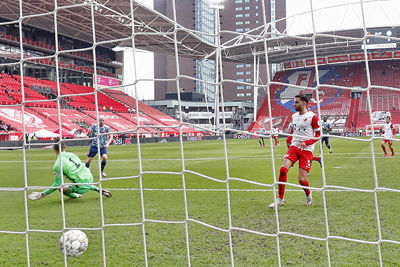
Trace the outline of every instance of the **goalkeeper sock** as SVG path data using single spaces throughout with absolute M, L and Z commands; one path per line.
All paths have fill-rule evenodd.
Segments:
M 386 149 L 383 145 L 382 148 L 384 152 L 384 154 L 387 154 Z
M 85 164 L 85 165 L 88 169 L 90 167 L 90 163 L 87 161 Z
M 90 190 L 98 192 L 100 191 L 98 187 L 93 185 L 89 185 L 90 189 Z
M 393 147 L 390 147 L 390 149 L 392 153 L 393 156 L 394 154 L 394 152 Z
M 287 176 L 288 170 L 287 168 L 282 166 L 280 169 L 280 173 L 279 180 L 281 182 L 286 182 L 287 180 Z M 283 199 L 285 189 L 285 185 L 283 184 L 279 184 L 278 187 L 279 198 L 282 199 Z
M 69 197 L 74 199 L 79 197 L 78 196 L 76 193 L 70 192 L 66 193 L 68 192 L 64 192 L 64 196 L 65 195 Z
M 101 163 L 101 171 L 103 171 L 106 165 L 107 161 L 105 160 L 104 159 Z
M 299 183 L 303 186 L 307 186 L 308 188 L 309 184 L 309 183 L 307 179 L 303 179 L 305 180 L 300 180 Z M 307 197 L 310 193 L 310 190 L 306 188 L 304 188 L 304 190 Z

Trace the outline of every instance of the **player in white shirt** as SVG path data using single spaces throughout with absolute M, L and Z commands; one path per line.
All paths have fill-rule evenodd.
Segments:
M 264 136 L 260 136 L 262 135 L 265 135 L 266 133 L 266 129 L 265 131 L 264 125 L 261 125 L 260 129 L 260 133 L 259 140 L 258 139 L 261 148 L 264 148 L 265 147 Z
M 321 123 L 323 136 L 321 139 L 321 143 L 323 144 L 325 143 L 328 148 L 330 153 L 332 153 L 332 149 L 330 144 L 329 141 L 329 134 L 332 130 L 332 126 L 331 125 L 327 120 L 328 119 L 326 115 L 325 117 L 324 115 L 323 120 Z
M 382 134 L 385 139 L 382 140 L 381 145 L 382 148 L 384 152 L 383 158 L 387 156 L 386 148 L 385 147 L 385 143 L 388 143 L 389 147 L 391 151 L 392 152 L 391 157 L 394 157 L 394 151 L 392 146 L 393 142 L 393 141 L 389 139 L 393 139 L 393 135 L 394 136 L 396 131 L 392 123 L 391 122 L 391 118 L 392 117 L 388 116 L 386 118 L 386 123 L 382 132 Z
M 294 107 L 297 112 L 292 115 L 292 122 L 291 133 L 294 136 L 289 136 L 286 141 L 289 149 L 287 153 L 283 156 L 282 165 L 280 169 L 279 182 L 286 183 L 288 170 L 292 167 L 297 160 L 299 160 L 299 166 L 298 181 L 302 186 L 309 187 L 309 183 L 307 180 L 308 174 L 311 168 L 315 143 L 320 136 L 320 124 L 317 115 L 312 112 L 307 110 L 308 98 L 304 95 L 297 95 L 294 100 Z M 279 184 L 278 189 L 279 197 L 272 203 L 268 206 L 271 208 L 284 205 L 284 196 L 285 184 Z M 305 187 L 304 189 L 306 196 L 306 205 L 311 206 L 313 202 L 311 191 Z
M 272 134 L 275 141 L 274 148 L 276 148 L 279 144 L 280 146 L 280 143 L 278 139 L 279 135 L 279 131 L 278 128 L 274 127 L 272 129 Z

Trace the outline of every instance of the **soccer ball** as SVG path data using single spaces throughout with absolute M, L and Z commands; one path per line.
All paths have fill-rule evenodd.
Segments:
M 59 247 L 62 253 L 64 253 L 64 247 L 66 252 L 65 252 L 67 256 L 76 257 L 84 253 L 88 247 L 88 239 L 85 233 L 79 230 L 70 230 L 62 234 L 59 240 Z

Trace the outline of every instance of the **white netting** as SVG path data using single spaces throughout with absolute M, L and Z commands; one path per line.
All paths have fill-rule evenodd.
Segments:
M 54 1 L 54 8 L 43 13 L 31 14 L 24 14 L 25 1 L 19 0 L 19 18 L 5 22 L 0 22 L 0 26 L 18 24 L 19 40 L 23 39 L 23 21 L 32 17 L 50 15 L 54 16 L 54 25 L 48 25 L 49 30 L 54 26 L 55 38 L 55 54 L 51 56 L 33 56 L 38 60 L 54 59 L 57 94 L 58 128 L 62 132 L 61 106 L 63 97 L 94 95 L 96 109 L 95 113 L 96 124 L 100 124 L 99 97 L 103 89 L 94 84 L 95 91 L 69 95 L 62 94 L 60 83 L 62 77 L 59 72 L 61 65 L 60 59 L 63 53 L 91 51 L 93 60 L 94 80 L 97 80 L 96 46 L 125 41 L 135 49 L 144 43 L 142 36 L 150 36 L 155 39 L 165 37 L 166 52 L 174 52 L 176 70 L 173 78 L 153 79 L 158 82 L 175 82 L 179 106 L 179 124 L 164 126 L 152 124 L 140 125 L 140 103 L 135 101 L 136 120 L 138 124 L 137 128 L 119 130 L 114 133 L 135 133 L 137 144 L 137 159 L 131 159 L 138 164 L 138 174 L 106 178 L 99 174 L 100 180 L 96 184 L 101 190 L 106 182 L 132 180 L 138 180 L 138 187 L 111 188 L 112 190 L 139 192 L 141 217 L 135 221 L 106 223 L 105 200 L 100 197 L 101 226 L 95 227 L 79 227 L 80 230 L 101 231 L 101 244 L 95 247 L 100 248 L 103 265 L 107 265 L 108 252 L 106 230 L 113 227 L 141 226 L 144 264 L 149 266 L 149 253 L 147 235 L 149 231 L 146 226 L 153 224 L 184 224 L 186 262 L 188 266 L 192 265 L 192 255 L 197 248 L 191 245 L 191 223 L 226 234 L 228 238 L 229 264 L 235 266 L 235 241 L 232 235 L 237 232 L 248 233 L 263 237 L 276 238 L 275 256 L 278 266 L 286 264 L 287 259 L 283 262 L 282 238 L 288 237 L 324 242 L 326 250 L 326 264 L 332 266 L 331 242 L 340 241 L 370 245 L 376 245 L 378 256 L 375 263 L 381 267 L 384 263 L 381 248 L 383 244 L 393 244 L 400 245 L 400 241 L 383 238 L 382 234 L 378 193 L 383 192 L 400 193 L 398 189 L 379 186 L 373 142 L 380 138 L 373 132 L 370 138 L 331 136 L 331 138 L 369 144 L 370 153 L 359 153 L 353 157 L 340 153 L 338 158 L 353 158 L 358 157 L 370 160 L 373 174 L 374 186 L 368 189 L 328 184 L 326 179 L 325 164 L 322 164 L 322 187 L 308 187 L 315 192 L 321 192 L 321 200 L 324 234 L 305 234 L 301 231 L 285 231 L 281 227 L 287 215 L 276 209 L 274 213 L 276 226 L 275 231 L 269 232 L 236 226 L 233 221 L 232 192 L 266 192 L 268 202 L 276 199 L 276 187 L 279 183 L 276 168 L 276 160 L 282 155 L 275 155 L 272 135 L 266 135 L 270 140 L 270 154 L 264 157 L 271 162 L 272 173 L 265 173 L 265 177 L 274 176 L 271 183 L 231 176 L 232 165 L 229 160 L 252 158 L 244 156 L 231 156 L 228 148 L 226 131 L 260 135 L 228 128 L 225 115 L 224 87 L 230 84 L 255 87 L 254 93 L 265 91 L 268 102 L 269 129 L 273 128 L 274 112 L 271 102 L 275 100 L 271 94 L 271 86 L 287 86 L 289 81 L 274 81 L 270 71 L 269 58 L 274 49 L 296 49 L 297 41 L 306 41 L 305 47 L 311 48 L 314 62 L 318 62 L 319 53 L 323 53 L 323 44 L 317 44 L 317 39 L 325 37 L 339 38 L 342 45 L 351 42 L 364 46 L 363 51 L 367 83 L 365 87 L 356 89 L 366 95 L 369 118 L 368 124 L 374 125 L 370 93 L 376 88 L 392 92 L 400 90 L 392 86 L 374 84 L 371 80 L 367 47 L 367 30 L 364 13 L 364 2 L 383 2 L 381 1 L 359 1 L 350 3 L 351 9 L 361 9 L 363 36 L 359 37 L 350 37 L 332 33 L 322 34 L 316 29 L 314 1 L 307 2 L 310 8 L 307 13 L 311 21 L 312 31 L 310 35 L 298 36 L 282 33 L 275 29 L 277 22 L 269 22 L 273 16 L 267 17 L 271 2 L 263 0 L 252 2 L 257 4 L 263 26 L 253 31 L 237 32 L 220 30 L 218 2 L 215 11 L 216 33 L 203 33 L 184 28 L 178 24 L 177 1 L 172 0 L 172 23 L 165 29 L 150 26 L 163 16 L 154 11 L 156 15 L 153 20 L 147 22 L 134 19 L 140 5 L 134 1 L 129 1 L 130 12 L 126 14 L 118 11 L 117 5 L 112 6 L 115 10 L 107 7 L 107 1 Z M 215 88 L 216 107 L 221 106 L 222 124 L 219 128 L 219 119 L 214 120 L 215 130 L 210 133 L 222 135 L 223 155 L 206 158 L 210 160 L 221 160 L 224 164 L 225 177 L 209 175 L 187 167 L 191 159 L 185 158 L 184 127 L 193 125 L 184 121 L 182 102 L 180 98 L 181 82 L 188 79 Z M 373 194 L 376 223 L 376 239 L 353 238 L 331 234 L 330 211 L 327 202 L 326 192 L 356 192 Z M 143 166 L 146 162 L 140 137 L 144 128 L 152 129 L 161 128 L 178 128 L 180 149 L 177 158 L 171 159 L 160 158 L 157 162 L 168 161 L 180 161 L 182 166 L 177 171 L 148 171 Z M 90 26 L 84 25 L 92 29 L 92 46 L 88 48 L 60 50 L 58 31 L 63 25 L 57 19 L 57 14 L 69 8 L 88 8 Z M 2 187 L 1 191 L 14 192 L 23 191 L 26 229 L 19 231 L 0 230 L 0 234 L 13 234 L 24 235 L 26 240 L 27 265 L 31 266 L 30 253 L 30 237 L 32 233 L 61 233 L 77 227 L 67 227 L 66 203 L 61 192 L 62 229 L 35 229 L 30 227 L 29 214 L 28 191 L 49 188 L 42 186 L 32 186 L 29 182 L 27 152 L 30 145 L 23 137 L 23 145 L 14 149 L 23 149 L 24 186 L 16 188 Z M 265 71 L 258 71 L 254 65 L 254 77 L 253 82 L 238 81 L 225 78 L 224 62 L 230 55 L 229 49 L 239 45 L 244 38 L 250 47 L 257 42 L 262 42 L 263 51 L 255 50 L 250 61 L 256 65 L 261 60 L 265 61 Z M 227 221 L 224 227 L 192 217 L 187 192 L 219 192 L 226 192 L 226 205 Z M 183 196 L 184 220 L 166 220 L 154 219 L 146 215 L 146 192 L 152 191 L 163 192 L 182 191 Z M 99 8 L 111 12 L 102 15 L 110 17 L 116 15 L 120 22 L 131 21 L 132 39 L 129 35 L 118 39 L 97 39 L 96 20 Z M 181 63 L 182 54 L 191 52 L 191 58 L 199 59 L 204 57 L 215 59 L 216 81 L 205 80 L 201 74 L 196 78 L 182 74 Z M 144 188 L 143 177 L 151 174 L 181 176 L 181 188 Z M 323 83 L 317 78 L 314 84 L 290 84 L 294 91 L 311 90 L 315 95 L 315 101 L 320 120 L 323 112 L 321 108 L 320 93 L 325 88 L 337 89 L 337 85 Z M 216 37 L 215 49 L 201 56 L 196 51 L 196 45 L 186 44 L 185 39 L 201 34 Z M 194 176 L 223 185 L 223 188 L 187 188 L 187 176 Z M 21 70 L 21 81 L 22 103 L 12 105 L 21 108 L 23 133 L 25 137 L 25 111 L 27 103 L 41 103 L 49 100 L 30 100 L 25 98 L 24 76 Z M 0 66 L 8 66 L 19 65 L 19 69 L 23 70 L 27 61 L 24 51 L 24 44 L 20 42 L 19 56 L 16 63 L 4 63 Z M 135 73 L 135 83 L 108 88 L 115 89 L 122 87 L 133 90 L 135 99 L 138 95 L 137 84 L 149 80 L 139 79 Z M 228 41 L 220 44 L 222 33 L 232 34 L 237 43 L 233 44 Z M 313 67 L 316 77 L 322 77 L 319 73 L 326 71 L 316 63 Z M 245 189 L 231 188 L 235 182 L 245 183 L 249 188 Z M 284 183 L 298 189 L 286 191 L 301 192 L 304 187 L 293 183 Z M 323 145 L 319 141 L 319 151 L 324 163 Z M 352 90 L 353 86 L 341 85 L 340 90 Z M 283 45 L 279 43 L 279 38 L 287 38 L 287 43 Z M 139 64 L 134 57 L 133 62 L 135 72 Z M 68 265 L 69 259 L 64 255 L 64 266 Z M 273 40 L 277 42 L 276 47 L 269 47 Z M 62 185 L 73 185 L 63 179 Z M 301 254 L 307 248 L 297 247 Z M 100 156 L 98 162 L 98 169 L 102 168 Z M 214 118 L 219 118 L 217 107 Z M 259 80 L 260 72 L 266 76 Z M 240 61 L 240 57 L 236 58 L 229 59 Z M 286 212 L 297 213 L 294 209 Z M 300 225 L 303 219 L 297 218 Z M 360 258 L 355 264 L 362 262 Z M 294 169 L 290 173 L 298 171 Z

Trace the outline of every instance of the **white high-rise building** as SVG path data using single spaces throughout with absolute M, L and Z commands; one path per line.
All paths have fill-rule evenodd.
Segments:
M 124 63 L 123 76 L 123 85 L 133 84 L 135 81 L 139 81 L 136 83 L 136 94 L 135 92 L 135 88 L 133 85 L 124 87 L 124 90 L 127 94 L 140 100 L 154 100 L 154 54 L 155 53 L 141 50 L 135 50 L 127 48 L 122 50 L 124 54 L 123 59 Z M 153 0 L 137 0 L 148 7 L 153 8 Z M 152 81 L 141 81 L 139 80 L 147 79 Z M 134 60 L 136 61 L 136 71 L 135 67 Z

